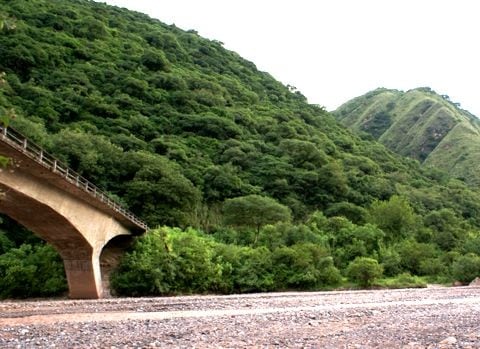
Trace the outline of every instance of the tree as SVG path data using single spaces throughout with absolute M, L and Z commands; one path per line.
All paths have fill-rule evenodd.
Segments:
M 327 210 L 325 210 L 325 214 L 330 217 L 337 216 L 342 216 L 348 219 L 355 224 L 361 224 L 365 223 L 365 216 L 367 215 L 367 211 L 362 207 L 361 207 L 349 202 L 339 202 L 333 204 L 329 206 Z
M 146 153 L 147 152 L 128 153 L 129 157 L 125 160 L 134 162 L 132 166 L 140 166 L 136 171 L 133 178 L 125 186 L 126 188 L 125 197 L 132 210 L 136 212 L 152 226 L 165 224 L 173 226 L 186 226 L 191 225 L 191 214 L 200 202 L 201 194 L 191 181 L 186 178 L 182 173 L 180 168 L 175 162 L 171 161 L 164 157 Z
M 379 264 L 377 260 L 371 258 L 365 257 L 357 257 L 354 261 L 350 263 L 347 269 L 347 274 L 350 279 L 358 283 L 360 286 L 365 287 L 371 286 L 373 284 L 374 280 L 382 276 L 383 272 L 383 267 Z
M 376 225 L 386 233 L 386 241 L 397 241 L 409 234 L 415 227 L 418 220 L 408 200 L 400 196 L 394 195 L 387 201 L 375 201 L 369 209 L 368 222 Z
M 462 241 L 466 235 L 466 233 L 462 226 L 462 223 L 453 210 L 444 208 L 440 210 L 431 212 L 425 216 L 424 223 L 427 227 L 431 228 L 434 233 L 433 240 L 439 247 L 447 251 L 452 249 Z
M 239 170 L 230 163 L 214 166 L 212 166 L 206 169 L 203 188 L 204 196 L 205 201 L 209 203 L 216 202 L 221 202 L 228 198 L 231 198 L 255 192 L 257 189 L 251 185 L 245 183 L 238 175 Z
M 156 50 L 146 50 L 146 52 L 141 56 L 141 62 L 145 67 L 151 71 L 170 71 L 170 63 L 163 53 L 162 51 Z
M 401 259 L 401 264 L 402 269 L 410 272 L 414 274 L 418 274 L 421 273 L 421 263 L 426 260 L 439 257 L 439 252 L 437 248 L 434 244 L 430 243 L 418 243 L 415 239 L 411 238 L 403 241 L 399 243 L 394 245 L 394 249 L 399 255 Z
M 279 203 L 275 200 L 271 198 L 258 195 L 249 195 L 226 200 L 224 204 L 223 211 L 225 224 L 240 227 L 254 228 L 256 232 L 255 236 L 254 245 L 257 242 L 261 227 L 267 224 L 271 224 L 283 221 L 290 221 L 291 217 L 290 210 L 285 206 Z

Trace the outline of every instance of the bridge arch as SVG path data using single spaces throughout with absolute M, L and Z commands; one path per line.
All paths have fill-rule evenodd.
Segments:
M 53 246 L 59 254 L 63 260 L 71 298 L 100 298 L 108 295 L 108 277 L 112 269 L 116 266 L 114 258 L 118 259 L 126 245 L 125 240 L 118 237 L 125 236 L 129 241 L 132 237 L 124 230 L 106 232 L 104 237 L 94 242 L 87 240 L 86 235 L 75 224 L 75 219 L 69 219 L 48 205 L 10 187 L 0 184 L 0 190 L 4 193 L 0 205 L 0 211 L 16 221 Z M 102 253 L 107 256 L 105 268 L 100 263 L 100 257 Z M 114 237 L 109 240 L 109 236 Z
M 12 160 L 9 168 L 0 168 L 0 190 L 2 194 L 0 201 L 0 211 L 15 220 L 52 245 L 62 257 L 69 286 L 69 294 L 71 298 L 100 298 L 108 295 L 108 291 L 103 288 L 109 284 L 102 283 L 102 266 L 100 262 L 101 254 L 104 259 L 105 279 L 111 270 L 112 256 L 119 256 L 120 250 L 132 236 L 143 233 L 147 228 L 145 224 L 110 200 L 106 194 L 71 170 L 46 155 L 39 147 L 29 148 L 26 138 L 18 142 L 18 137 L 14 138 L 15 142 L 8 138 L 4 128 L 0 138 L 0 154 L 7 156 Z M 127 238 L 115 238 L 123 235 Z
M 117 235 L 107 242 L 103 248 L 100 255 L 100 264 L 103 288 L 105 297 L 111 296 L 110 291 L 110 276 L 112 272 L 118 265 L 120 261 L 121 257 L 126 249 L 132 245 L 134 238 L 132 235 Z

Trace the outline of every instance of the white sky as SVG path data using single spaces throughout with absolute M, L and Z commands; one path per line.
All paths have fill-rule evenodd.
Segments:
M 223 42 L 224 46 L 256 64 L 258 69 L 269 73 L 283 83 L 293 85 L 308 98 L 308 102 L 325 106 L 327 110 L 333 110 L 343 103 L 378 87 L 383 87 L 404 90 L 427 86 L 439 93 L 449 95 L 452 101 L 460 103 L 463 108 L 480 117 L 480 2 L 475 0 L 262 0 L 229 1 L 225 0 L 102 0 L 108 3 L 145 13 L 168 24 L 173 24 L 185 30 L 195 29 L 201 36 Z

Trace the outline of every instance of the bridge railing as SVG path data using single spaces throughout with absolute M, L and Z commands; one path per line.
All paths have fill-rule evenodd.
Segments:
M 147 225 L 133 214 L 110 198 L 108 194 L 58 160 L 56 158 L 45 151 L 39 146 L 25 137 L 21 134 L 13 129 L 8 127 L 0 126 L 0 139 L 14 148 L 27 156 L 49 170 L 59 175 L 63 178 L 107 205 L 115 211 L 121 214 L 145 230 L 149 229 Z

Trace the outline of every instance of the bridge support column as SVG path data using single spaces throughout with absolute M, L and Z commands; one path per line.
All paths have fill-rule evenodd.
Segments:
M 93 254 L 87 258 L 75 259 L 64 259 L 65 271 L 69 288 L 69 297 L 76 299 L 95 299 L 102 298 L 104 294 L 102 282 L 99 258 L 98 254 Z

